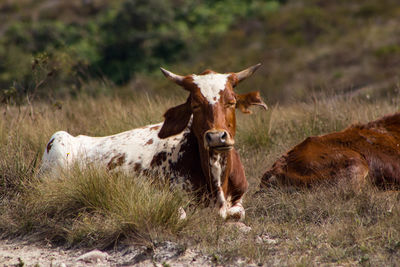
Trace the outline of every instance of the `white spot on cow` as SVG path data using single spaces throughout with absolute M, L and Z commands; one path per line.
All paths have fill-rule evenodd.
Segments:
M 210 158 L 210 167 L 212 176 L 216 186 L 217 186 L 218 190 L 217 199 L 217 204 L 219 215 L 225 220 L 228 216 L 227 211 L 229 207 L 228 203 L 224 195 L 224 193 L 221 186 L 222 184 L 222 175 L 224 175 L 225 168 L 226 164 L 224 164 L 224 158 L 218 153 L 213 155 Z
M 230 74 L 221 74 L 209 73 L 211 74 L 201 75 L 192 75 L 193 81 L 199 88 L 202 94 L 207 100 L 211 105 L 212 105 L 219 101 L 220 95 L 219 93 L 225 89 L 226 83 Z
M 211 173 L 215 183 L 217 187 L 219 187 L 221 186 L 221 182 L 222 168 L 220 160 L 221 157 L 220 154 L 214 154 L 214 155 L 210 157 L 210 163 Z
M 228 208 L 228 204 L 226 200 L 221 186 L 220 188 L 219 186 L 218 191 L 217 200 L 217 204 L 219 207 L 219 208 L 218 212 L 220 216 L 224 219 L 226 219 L 228 215 L 227 212 Z

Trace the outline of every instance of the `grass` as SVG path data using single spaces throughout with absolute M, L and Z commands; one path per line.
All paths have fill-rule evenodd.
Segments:
M 17 203 L 18 212 L 12 216 L 18 218 L 23 218 L 19 231 L 33 232 L 41 235 L 52 241 L 58 241 L 81 245 L 107 247 L 122 239 L 131 239 L 135 242 L 147 244 L 165 232 L 175 234 L 185 225 L 185 221 L 179 220 L 178 208 L 185 206 L 189 201 L 182 192 L 170 188 L 166 185 L 145 177 L 128 177 L 122 174 L 111 174 L 103 170 L 92 168 L 82 171 L 77 168 L 70 173 L 64 173 L 57 179 L 44 177 L 39 181 L 35 179 L 26 185 L 27 192 Z
M 63 129 L 75 134 L 106 135 L 160 121 L 165 110 L 185 100 L 180 97 L 164 99 L 142 95 L 127 99 L 109 98 L 66 100 L 57 107 L 43 103 L 36 103 L 32 110 L 28 107 L 10 107 L 2 112 L 0 123 L 0 186 L 0 235 L 5 236 L 25 235 L 37 239 L 47 239 L 60 245 L 108 248 L 121 243 L 140 243 L 152 248 L 158 241 L 172 240 L 186 247 L 192 246 L 210 256 L 215 264 L 234 264 L 239 257 L 245 265 L 250 263 L 272 265 L 396 265 L 400 258 L 400 193 L 396 191 L 382 191 L 368 185 L 359 192 L 354 192 L 344 184 L 336 186 L 322 185 L 318 187 L 293 191 L 272 188 L 256 194 L 260 177 L 277 157 L 308 136 L 340 130 L 353 123 L 366 122 L 399 110 L 398 99 L 379 99 L 375 100 L 359 98 L 317 96 L 309 103 L 294 103 L 282 106 L 278 105 L 271 107 L 267 112 L 254 108 L 253 115 L 238 115 L 237 146 L 251 187 L 245 199 L 246 216 L 245 223 L 253 229 L 248 233 L 243 233 L 234 227 L 228 227 L 211 208 L 206 208 L 191 201 L 192 196 L 145 177 L 129 177 L 120 173 L 111 174 L 101 170 L 90 168 L 84 171 L 74 170 L 55 179 L 36 175 L 42 151 L 52 132 Z M 189 215 L 187 220 L 179 222 L 177 208 L 184 206 Z
M 325 186 L 311 190 L 306 190 L 293 193 L 283 193 L 279 190 L 267 192 L 267 196 L 261 195 L 256 199 L 253 212 L 259 218 L 257 226 L 272 235 L 278 237 L 278 250 L 288 248 L 292 255 L 292 263 L 301 262 L 302 256 L 307 255 L 308 261 L 316 264 L 325 263 L 336 263 L 340 264 L 360 261 L 362 257 L 369 254 L 371 265 L 382 265 L 377 256 L 385 255 L 386 249 L 393 240 L 398 240 L 399 234 L 398 207 L 397 192 L 379 192 L 373 188 L 364 188 L 362 192 L 356 193 L 342 185 L 342 187 L 329 187 Z M 394 250 L 392 256 L 399 256 L 398 251 Z M 276 227 L 281 224 L 284 227 Z

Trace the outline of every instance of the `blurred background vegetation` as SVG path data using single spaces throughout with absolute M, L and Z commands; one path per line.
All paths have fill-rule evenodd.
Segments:
M 255 76 L 240 87 L 239 91 L 260 90 L 269 103 L 310 100 L 310 95 L 317 95 L 321 92 L 336 94 L 361 94 L 368 98 L 387 97 L 397 93 L 399 88 L 400 52 L 400 6 L 397 0 L 191 0 L 69 0 L 0 0 L 0 100 L 4 103 L 20 105 L 33 100 L 49 100 L 55 102 L 63 98 L 85 94 L 93 96 L 103 95 L 128 96 L 135 92 L 142 92 L 164 94 L 172 92 L 176 94 L 181 91 L 162 77 L 158 68 L 162 66 L 180 74 L 196 73 L 208 68 L 221 72 L 238 71 L 252 64 L 263 63 L 263 67 Z

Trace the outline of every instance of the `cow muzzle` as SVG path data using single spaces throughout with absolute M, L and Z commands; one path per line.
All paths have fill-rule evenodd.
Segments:
M 234 140 L 230 137 L 230 135 L 227 131 L 223 130 L 210 130 L 204 133 L 204 143 L 207 148 L 210 149 L 214 150 L 218 152 L 228 151 L 232 149 L 234 144 Z

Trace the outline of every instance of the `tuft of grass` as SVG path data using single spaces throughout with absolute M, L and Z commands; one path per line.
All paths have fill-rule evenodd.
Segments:
M 16 222 L 15 231 L 22 233 L 33 233 L 42 236 L 51 241 L 77 245 L 108 247 L 122 240 L 128 239 L 132 241 L 147 244 L 167 233 L 177 234 L 184 228 L 189 220 L 179 220 L 178 208 L 184 207 L 190 203 L 189 197 L 179 190 L 172 188 L 167 184 L 145 177 L 133 177 L 118 173 L 113 174 L 101 169 L 91 167 L 84 170 L 77 168 L 60 174 L 58 178 L 45 177 L 34 179 L 25 185 L 24 195 L 18 199 L 13 211 L 12 219 Z

